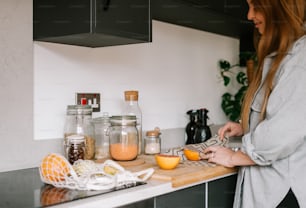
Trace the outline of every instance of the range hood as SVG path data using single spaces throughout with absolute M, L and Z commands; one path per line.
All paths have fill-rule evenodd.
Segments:
M 152 23 L 150 9 L 150 0 L 33 0 L 33 40 L 56 43 L 90 47 L 99 47 L 151 42 L 152 40 Z

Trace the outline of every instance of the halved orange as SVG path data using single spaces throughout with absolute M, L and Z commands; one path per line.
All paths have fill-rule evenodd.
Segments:
M 170 170 L 176 168 L 180 161 L 180 156 L 174 155 L 158 154 L 156 154 L 155 157 L 156 162 L 161 169 Z
M 197 161 L 199 161 L 201 159 L 200 156 L 199 152 L 190 150 L 188 149 L 184 149 L 184 154 L 188 160 Z
M 55 182 L 57 182 L 65 180 L 65 175 L 66 177 L 69 173 L 70 172 L 69 163 L 64 157 L 60 155 L 55 153 L 51 153 L 44 157 L 41 163 L 40 167 L 41 173 L 45 180 Z

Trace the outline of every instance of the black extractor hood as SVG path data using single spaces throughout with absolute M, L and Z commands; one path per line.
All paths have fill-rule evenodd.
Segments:
M 89 47 L 99 47 L 151 42 L 152 40 L 152 22 L 150 10 L 150 0 L 33 0 L 33 40 Z

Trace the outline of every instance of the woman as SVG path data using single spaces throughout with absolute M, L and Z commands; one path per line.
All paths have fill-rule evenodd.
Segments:
M 305 0 L 247 0 L 249 6 L 248 17 L 254 24 L 259 36 L 256 46 L 257 50 L 258 66 L 255 77 L 251 83 L 245 96 L 242 110 L 241 123 L 230 122 L 219 129 L 220 138 L 235 136 L 242 136 L 242 145 L 241 150 L 235 152 L 230 149 L 222 147 L 210 147 L 205 150 L 207 161 L 230 167 L 240 166 L 235 195 L 234 207 L 259 208 L 265 208 L 282 207 L 281 201 L 293 193 L 297 201 L 295 207 L 306 207 L 306 88 L 306 40 L 304 24 L 304 16 Z

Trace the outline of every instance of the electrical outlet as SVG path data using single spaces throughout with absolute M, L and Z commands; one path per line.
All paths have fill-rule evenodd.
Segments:
M 100 112 L 100 93 L 76 93 L 76 104 L 79 105 L 88 105 L 92 106 L 93 112 Z

